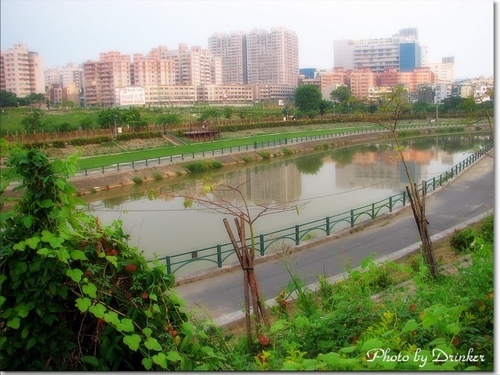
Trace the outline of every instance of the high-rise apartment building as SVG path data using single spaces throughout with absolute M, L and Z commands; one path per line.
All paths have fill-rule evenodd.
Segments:
M 298 38 L 294 31 L 283 28 L 273 28 L 270 32 L 265 30 L 254 30 L 249 33 L 238 32 L 230 34 L 215 34 L 209 38 L 209 48 L 213 55 L 221 58 L 222 70 L 222 80 L 224 84 L 245 84 L 284 85 L 297 86 L 299 69 L 298 58 Z
M 454 81 L 454 57 L 444 57 L 440 63 L 429 63 L 430 70 L 436 75 L 436 83 L 441 84 L 452 84 Z
M 83 64 L 85 105 L 90 106 L 98 105 L 105 106 L 111 106 L 115 104 L 115 88 L 131 86 L 131 64 L 129 55 L 121 55 L 119 52 L 113 51 L 112 52 L 100 53 L 99 61 L 88 61 Z
M 80 94 L 83 87 L 83 67 L 75 63 L 69 63 L 62 67 L 57 66 L 48 68 L 44 70 L 45 80 L 45 90 L 48 100 L 52 105 L 61 104 L 65 102 L 71 102 L 80 105 Z
M 43 63 L 37 52 L 29 51 L 27 45 L 23 44 L 17 44 L 12 48 L 1 52 L 2 59 L 3 63 L 0 67 L 0 74 L 2 77 L 0 81 L 2 85 L 1 89 L 7 91 L 14 93 L 16 96 L 21 98 L 34 93 L 45 93 L 45 85 Z
M 422 48 L 418 41 L 418 32 L 416 28 L 402 29 L 396 34 L 389 38 L 364 39 L 360 40 L 338 40 L 334 41 L 334 66 L 349 69 L 355 69 L 368 68 L 375 72 L 379 73 L 387 69 L 397 69 L 400 71 L 412 71 L 414 68 L 422 66 L 423 57 Z

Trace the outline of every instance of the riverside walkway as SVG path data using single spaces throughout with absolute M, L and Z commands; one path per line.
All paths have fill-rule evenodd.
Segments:
M 362 260 L 370 256 L 377 260 L 394 259 L 418 250 L 420 245 L 418 231 L 411 211 L 408 207 L 385 219 L 377 220 L 362 230 L 336 238 L 324 239 L 283 257 L 256 263 L 255 269 L 262 295 L 272 304 L 275 297 L 287 286 L 291 279 L 284 262 L 288 262 L 294 272 L 310 289 L 314 289 L 319 276 L 329 277 L 331 281 L 340 278 L 347 268 L 352 269 L 358 267 Z M 430 233 L 434 241 L 451 233 L 456 229 L 493 212 L 494 206 L 494 155 L 492 151 L 442 188 L 426 197 L 426 210 Z M 243 318 L 243 288 L 242 273 L 238 267 L 211 276 L 207 275 L 189 283 L 182 283 L 176 286 L 177 293 L 187 301 L 188 307 L 210 317 L 219 325 L 229 324 Z

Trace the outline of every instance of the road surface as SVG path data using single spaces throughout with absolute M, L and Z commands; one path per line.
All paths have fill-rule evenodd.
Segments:
M 274 298 L 287 286 L 291 279 L 284 262 L 287 261 L 293 271 L 306 285 L 317 282 L 320 275 L 327 277 L 340 274 L 349 269 L 358 267 L 361 261 L 372 255 L 375 260 L 420 242 L 417 228 L 409 206 L 391 219 L 378 221 L 365 229 L 296 252 L 281 259 L 273 259 L 255 265 L 255 270 L 262 293 L 266 300 Z M 431 236 L 447 230 L 494 208 L 494 158 L 492 154 L 485 156 L 463 173 L 442 188 L 426 197 L 426 211 L 429 224 L 428 228 Z M 243 310 L 243 278 L 241 269 L 237 269 L 176 286 L 176 290 L 186 301 L 189 307 L 208 315 L 215 320 L 233 315 Z

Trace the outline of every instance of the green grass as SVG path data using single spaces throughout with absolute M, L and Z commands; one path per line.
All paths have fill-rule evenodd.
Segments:
M 249 145 L 249 150 L 253 150 L 253 146 L 256 141 L 260 147 L 263 141 L 264 143 L 280 140 L 302 137 L 318 136 L 329 134 L 340 133 L 346 131 L 351 131 L 373 129 L 380 129 L 376 126 L 359 126 L 355 127 L 347 127 L 325 129 L 306 131 L 259 135 L 248 137 L 214 141 L 210 142 L 185 145 L 145 150 L 134 151 L 117 154 L 83 158 L 79 160 L 79 170 L 97 168 L 103 166 L 107 166 L 119 163 L 126 163 L 134 161 L 141 161 L 147 159 L 152 159 L 177 155 L 187 155 L 195 153 L 210 152 L 222 149 L 242 147 Z

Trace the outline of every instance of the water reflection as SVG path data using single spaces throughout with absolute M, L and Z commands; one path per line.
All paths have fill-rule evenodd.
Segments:
M 271 203 L 308 203 L 300 212 L 286 212 L 262 218 L 256 224 L 257 233 L 265 233 L 343 212 L 377 201 L 404 190 L 408 180 L 391 142 L 380 143 L 327 151 L 235 167 L 198 176 L 185 176 L 87 196 L 90 209 L 106 223 L 121 218 L 125 228 L 131 235 L 131 244 L 145 251 L 146 256 L 174 254 L 229 242 L 222 223 L 224 215 L 207 212 L 203 207 L 184 208 L 184 199 L 174 195 L 190 196 L 196 194 L 207 181 L 234 186 L 241 185 L 244 199 L 250 204 Z M 474 150 L 487 143 L 487 137 L 472 136 L 456 137 L 435 137 L 410 140 L 405 142 L 404 154 L 414 181 L 418 182 L 437 176 L 468 157 Z M 240 205 L 240 197 L 231 192 L 223 198 Z

